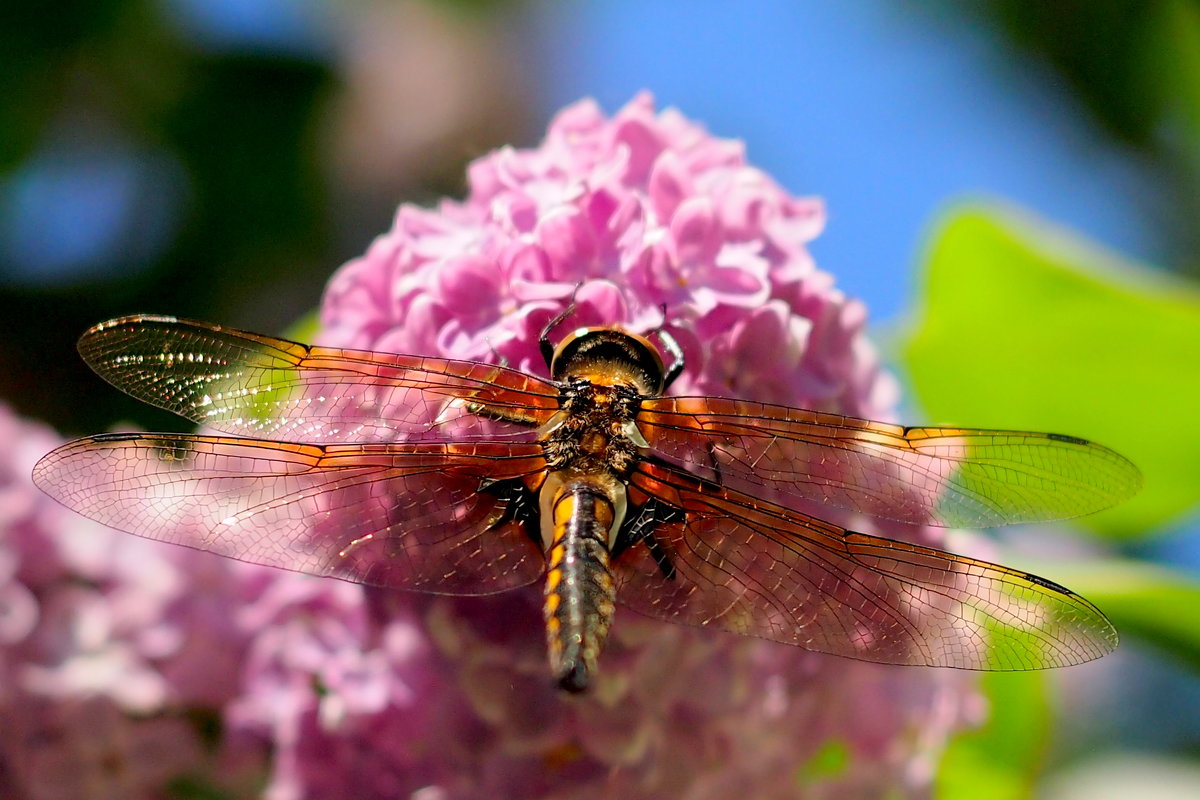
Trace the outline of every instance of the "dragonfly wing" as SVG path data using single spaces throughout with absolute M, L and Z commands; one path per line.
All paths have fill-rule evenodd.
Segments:
M 132 396 L 223 433 L 285 441 L 358 442 L 515 438 L 533 440 L 533 429 L 547 421 L 558 408 L 556 385 L 515 370 L 481 363 L 310 346 L 202 322 L 146 315 L 121 318 L 97 325 L 80 337 L 79 353 L 98 374 Z
M 820 652 L 884 663 L 990 670 L 1036 669 L 1082 663 L 1114 650 L 1118 636 L 1108 620 L 1092 604 L 1061 586 L 1028 573 L 911 544 L 852 532 L 790 509 L 762 502 L 725 487 L 714 486 L 669 466 L 642 463 L 631 478 L 631 500 L 636 503 L 651 497 L 684 510 L 688 521 L 660 525 L 653 533 L 653 549 L 645 541 L 631 546 L 616 562 L 619 602 L 647 615 L 681 623 L 715 628 L 792 644 Z
M 710 480 L 813 515 L 827 505 L 911 524 L 978 527 L 1067 518 L 1102 510 L 1131 496 L 1141 487 L 1142 476 L 1131 462 L 1104 446 L 1073 437 L 1042 433 L 926 427 L 913 428 L 755 402 L 705 397 L 664 397 L 645 400 L 636 423 L 648 442 L 662 457 Z
M 445 594 L 490 594 L 533 582 L 543 573 L 542 554 L 519 517 L 508 513 L 518 497 L 480 489 L 536 475 L 545 467 L 539 446 L 513 443 L 346 445 L 317 446 L 197 435 L 151 434 L 110 434 L 75 440 L 48 454 L 35 466 L 34 482 L 47 493 L 88 518 L 139 536 L 205 550 L 248 562 L 375 585 Z

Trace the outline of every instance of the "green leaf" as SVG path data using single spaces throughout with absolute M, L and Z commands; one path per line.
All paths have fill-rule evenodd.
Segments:
M 961 733 L 952 739 L 944 754 L 935 779 L 935 796 L 941 800 L 1012 800 L 1029 796 L 1043 765 L 1043 756 L 1050 731 L 1050 720 L 1045 673 L 1038 671 L 982 674 L 980 687 L 989 705 L 989 719 L 982 728 Z
M 850 760 L 850 749 L 844 741 L 834 738 L 827 741 L 799 768 L 797 784 L 801 786 L 815 781 L 836 778 L 846 773 Z
M 1172 155 L 1194 170 L 1198 165 L 1196 144 L 1200 139 L 1200 10 L 1190 0 L 1163 0 L 1146 9 L 1143 45 L 1137 50 L 1137 70 L 1138 84 L 1149 107 L 1157 118 L 1157 130 L 1159 143 L 1174 151 Z
M 285 338 L 305 344 L 313 344 L 320 330 L 320 317 L 318 309 L 313 309 L 305 313 L 291 324 L 284 333 Z
M 1195 406 L 1200 393 L 1200 293 L 1195 285 L 1159 271 L 1125 262 L 1063 231 L 1000 206 L 968 206 L 950 213 L 936 230 L 927 255 L 916 318 L 902 351 L 917 398 L 935 423 L 1057 432 L 1099 441 L 1133 460 L 1146 476 L 1146 487 L 1138 497 L 1112 510 L 1084 519 L 1083 524 L 1110 535 L 1139 536 L 1200 503 L 1200 417 Z
M 1200 582 L 1183 574 L 1158 565 L 1130 560 L 1109 559 L 1085 564 L 1055 564 L 1055 575 L 1098 606 L 1112 621 L 1122 636 L 1136 638 L 1166 651 L 1200 672 L 1200 628 L 1195 621 L 1200 618 Z

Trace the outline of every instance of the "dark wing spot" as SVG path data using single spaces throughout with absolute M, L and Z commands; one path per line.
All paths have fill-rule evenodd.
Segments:
M 1075 593 L 1063 586 L 1045 578 L 1029 573 L 1025 573 L 1023 577 L 1030 582 L 1050 590 L 1069 596 L 1074 596 Z
M 163 439 L 152 442 L 159 461 L 181 463 L 188 461 L 194 454 L 194 449 L 187 440 L 171 439 Z
M 1051 440 L 1075 445 L 1084 446 L 1091 444 L 1089 441 L 1081 438 L 1060 434 L 1049 433 L 1045 436 Z
M 98 434 L 88 437 L 95 442 L 123 442 L 143 438 L 143 434 L 133 433 L 124 433 L 119 432 L 115 433 L 106 433 Z

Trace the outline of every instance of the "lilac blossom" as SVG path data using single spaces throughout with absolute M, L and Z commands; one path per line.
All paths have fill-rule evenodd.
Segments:
M 192 716 L 197 712 L 214 716 L 238 694 L 238 664 L 249 637 L 231 624 L 233 610 L 248 585 L 239 574 L 244 566 L 186 549 L 160 545 L 105 528 L 73 514 L 38 492 L 29 478 L 34 462 L 62 441 L 45 427 L 22 420 L 0 405 L 0 435 L 7 444 L 0 452 L 0 796 L 16 798 L 95 798 L 164 796 L 168 786 L 191 775 L 218 774 L 215 764 L 226 761 L 230 774 L 261 775 L 264 768 L 252 758 L 226 758 L 219 746 L 207 746 Z M 260 744 L 256 752 L 260 763 L 266 751 Z
M 928 795 L 937 755 L 949 734 L 973 718 L 978 704 L 969 676 L 948 671 L 898 669 L 813 654 L 801 649 L 661 623 L 619 610 L 592 689 L 582 698 L 563 697 L 546 675 L 539 586 L 486 598 L 454 598 L 367 591 L 377 651 L 392 670 L 376 672 L 365 661 L 347 663 L 332 686 L 326 665 L 273 662 L 269 684 L 282 692 L 301 674 L 322 687 L 296 715 L 259 715 L 260 728 L 287 723 L 287 741 L 274 740 L 289 768 L 276 771 L 277 797 L 321 796 L 330 786 L 352 787 L 356 796 L 373 796 L 383 788 L 433 797 L 670 796 L 705 798 L 748 792 L 762 797 Z M 793 197 L 746 159 L 742 143 L 716 138 L 672 109 L 659 112 L 644 94 L 610 118 L 588 100 L 561 111 L 537 149 L 501 149 L 470 165 L 468 197 L 429 209 L 401 206 L 391 229 L 331 279 L 321 311 L 323 344 L 504 362 L 544 376 L 537 335 L 573 296 L 577 308 L 572 325 L 618 325 L 641 333 L 664 324 L 684 350 L 688 366 L 673 391 L 737 396 L 882 419 L 890 417 L 897 392 L 864 335 L 865 308 L 841 294 L 806 249 L 825 221 L 819 200 Z M 839 754 L 836 769 L 817 768 L 830 747 Z M 336 715 L 321 713 L 330 696 L 339 696 Z M 382 647 L 390 635 L 406 643 L 399 650 Z M 937 544 L 938 532 L 926 528 L 922 541 Z

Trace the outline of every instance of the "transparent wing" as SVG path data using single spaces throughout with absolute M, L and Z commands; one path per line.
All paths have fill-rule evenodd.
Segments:
M 645 543 L 637 543 L 615 561 L 619 602 L 644 614 L 679 623 L 711 627 L 800 646 L 814 651 L 891 664 L 942 666 L 982 670 L 1018 670 L 1065 666 L 1095 659 L 1115 649 L 1118 636 L 1109 622 L 1092 604 L 1061 586 L 1028 573 L 911 544 L 852 532 L 786 508 L 764 503 L 726 487 L 713 486 L 668 465 L 642 463 L 631 479 L 631 501 L 653 497 L 686 511 L 687 522 L 660 525 L 653 533 L 657 554 Z
M 534 476 L 546 467 L 537 444 L 475 442 L 462 444 L 418 443 L 319 446 L 194 435 L 152 434 L 112 434 L 79 439 L 54 450 L 37 464 L 32 477 L 40 488 L 70 508 L 91 519 L 139 536 L 205 550 L 248 562 L 375 585 L 438 593 L 484 595 L 527 584 L 543 574 L 543 556 L 519 520 L 507 513 L 509 498 L 480 488 L 501 480 Z
M 925 427 L 912 428 L 780 406 L 712 397 L 664 397 L 645 400 L 636 423 L 649 443 L 664 458 L 713 481 L 813 515 L 828 505 L 907 523 L 946 526 L 983 527 L 1074 517 L 1110 507 L 1135 494 L 1142 484 L 1141 474 L 1131 462 L 1106 447 L 1077 438 L 1043 433 Z
M 287 441 L 354 442 L 511 438 L 533 440 L 533 428 L 547 421 L 558 408 L 556 386 L 515 370 L 480 363 L 309 346 L 201 322 L 146 315 L 126 317 L 99 324 L 82 335 L 78 347 L 85 361 L 108 382 L 138 399 L 173 412 L 222 433 Z

